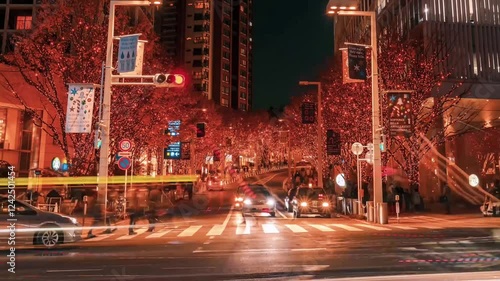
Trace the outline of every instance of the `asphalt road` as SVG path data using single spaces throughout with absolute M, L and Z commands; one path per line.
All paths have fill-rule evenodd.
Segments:
M 8 272 L 7 262 L 1 262 L 2 280 L 72 280 L 76 281 L 93 280 L 244 280 L 259 278 L 277 278 L 276 280 L 296 280 L 312 278 L 359 277 L 401 274 L 461 272 L 500 270 L 500 231 L 498 218 L 468 218 L 466 225 L 460 220 L 415 215 L 399 223 L 379 226 L 341 217 L 331 218 L 302 218 L 294 220 L 282 208 L 276 218 L 259 217 L 249 218 L 244 224 L 239 213 L 231 208 L 235 190 L 227 190 L 222 192 L 212 192 L 196 195 L 192 202 L 178 205 L 173 217 L 164 221 L 153 234 L 144 232 L 145 227 L 138 225 L 136 236 L 126 235 L 127 228 L 120 229 L 113 235 L 100 235 L 96 238 L 69 245 L 50 251 L 38 249 L 16 249 L 15 274 Z M 265 183 L 277 196 L 282 195 L 281 188 L 285 173 L 278 173 L 271 175 L 262 175 L 248 181 Z M 3 258 L 7 261 L 6 252 L 2 252 Z M 438 280 L 447 280 L 441 276 Z

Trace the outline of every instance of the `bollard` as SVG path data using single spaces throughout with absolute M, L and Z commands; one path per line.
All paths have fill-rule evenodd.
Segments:
M 379 208 L 380 208 L 379 213 L 379 223 L 382 224 L 388 224 L 388 204 L 386 203 L 380 203 Z
M 368 201 L 366 202 L 367 208 L 367 221 L 369 222 L 373 222 L 374 220 L 374 205 L 373 201 Z
M 355 202 L 354 200 L 353 207 L 353 215 L 356 215 L 361 214 L 360 210 L 358 208 L 359 205 L 357 199 Z
M 395 198 L 396 202 L 395 206 L 397 218 L 397 222 L 399 223 L 400 206 L 399 199 L 400 201 L 400 196 L 398 195 L 396 195 Z
M 85 224 L 85 218 L 87 213 L 88 203 L 88 196 L 83 196 L 84 207 L 83 214 L 82 225 L 84 228 Z
M 59 209 L 57 201 L 54 205 L 54 213 L 59 213 Z

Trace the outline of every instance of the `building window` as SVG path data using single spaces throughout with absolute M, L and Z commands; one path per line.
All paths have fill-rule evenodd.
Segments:
M 229 82 L 229 75 L 225 74 L 223 74 L 223 81 L 225 82 Z
M 224 24 L 228 26 L 231 26 L 231 20 L 227 18 L 224 18 L 223 21 Z
M 229 94 L 230 92 L 230 91 L 229 87 L 225 86 L 222 86 L 222 93 L 225 94 Z
M 193 79 L 202 79 L 202 75 L 203 75 L 201 71 L 196 71 L 194 72 L 193 73 Z
M 203 14 L 201 13 L 195 13 L 194 16 L 194 20 L 203 20 Z
M 196 1 L 194 4 L 194 8 L 197 9 L 207 9 L 209 8 L 209 4 L 207 1 L 206 3 L 203 1 Z
M 245 45 L 248 43 L 246 38 L 245 37 L 241 37 L 241 38 L 240 42 Z
M 193 55 L 197 56 L 202 55 L 202 48 L 194 48 L 193 51 Z
M 242 55 L 246 55 L 246 50 L 243 48 L 241 48 L 241 51 L 240 51 Z
M 241 65 L 246 66 L 247 65 L 247 61 L 245 60 L 241 60 Z
M 229 37 L 231 36 L 231 34 L 230 30 L 229 30 L 225 28 L 223 30 L 223 35 Z
M 224 98 L 221 98 L 221 105 L 226 107 L 230 104 L 229 103 L 228 99 Z
M 16 21 L 16 29 L 19 30 L 24 30 L 31 29 L 32 21 L 32 16 L 17 16 Z
M 229 48 L 230 48 L 230 42 L 225 40 L 224 39 L 223 45 L 224 47 Z
M 223 58 L 228 59 L 230 59 L 230 53 L 226 51 L 223 51 Z
M 6 108 L 2 108 L 1 110 L 0 108 L 0 149 L 4 149 L 5 147 L 5 136 L 6 132 L 7 114 L 7 110 Z
M 241 92 L 240 94 L 240 98 L 242 99 L 246 99 L 247 97 L 246 93 L 245 92 Z
M 247 105 L 245 104 L 240 104 L 239 106 L 240 110 L 245 111 L 247 110 Z
M 247 28 L 246 27 L 242 27 L 241 30 L 242 33 L 245 34 L 247 33 Z
M 196 92 L 197 91 L 199 92 L 203 90 L 202 84 L 194 84 L 193 86 Z
M 245 81 L 240 81 L 240 87 L 245 88 L 247 87 L 247 82 Z
M 193 67 L 202 67 L 202 61 L 200 60 L 194 60 L 192 64 Z
M 230 69 L 230 64 L 226 63 L 223 64 L 223 69 L 227 71 L 231 70 Z
M 231 8 L 228 8 L 226 6 L 223 10 L 224 14 L 228 16 L 231 16 Z
M 247 72 L 244 70 L 240 70 L 240 76 L 245 77 L 247 76 Z

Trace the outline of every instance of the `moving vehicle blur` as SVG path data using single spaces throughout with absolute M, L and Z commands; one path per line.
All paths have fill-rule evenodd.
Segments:
M 251 213 L 263 213 L 268 214 L 272 217 L 275 217 L 277 209 L 277 205 L 276 201 L 270 192 L 262 185 L 251 185 L 245 192 L 243 201 L 242 212 L 243 215 Z
M 301 187 L 297 189 L 296 193 L 293 198 L 292 202 L 293 210 L 293 218 L 299 218 L 303 215 L 319 215 L 325 217 L 331 217 L 332 205 L 326 194 L 325 190 L 320 187 Z

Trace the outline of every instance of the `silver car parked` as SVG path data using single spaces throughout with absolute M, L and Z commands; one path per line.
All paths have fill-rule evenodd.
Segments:
M 78 223 L 76 219 L 71 217 L 55 213 L 40 210 L 20 200 L 5 196 L 0 196 L 0 242 L 13 247 L 27 244 L 36 245 L 42 245 L 48 248 L 53 248 L 60 244 L 76 242 L 81 240 L 82 227 Z

